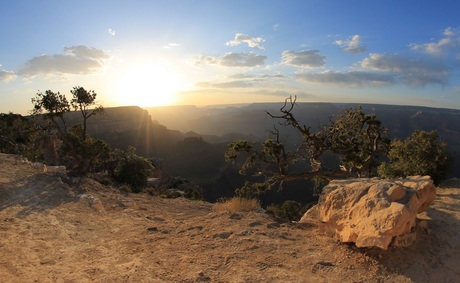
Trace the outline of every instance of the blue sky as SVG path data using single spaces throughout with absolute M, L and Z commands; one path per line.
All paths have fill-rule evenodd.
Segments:
M 407 0 L 401 1 L 352 0 L 246 1 L 191 1 L 116 1 L 2 0 L 0 14 L 1 22 L 0 29 L 0 113 L 10 112 L 25 114 L 32 108 L 31 99 L 38 91 L 53 90 L 70 95 L 71 87 L 80 86 L 98 93 L 98 101 L 106 107 L 125 105 L 148 106 L 182 104 L 203 105 L 282 101 L 290 95 L 296 95 L 301 102 L 344 102 L 416 105 L 460 109 L 460 1 Z

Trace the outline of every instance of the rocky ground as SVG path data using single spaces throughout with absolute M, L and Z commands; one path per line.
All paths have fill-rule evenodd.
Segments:
M 0 273 L 2 282 L 460 282 L 460 190 L 455 182 L 448 188 L 439 188 L 435 202 L 428 211 L 418 216 L 428 221 L 428 230 L 419 232 L 416 244 L 408 248 L 391 248 L 385 251 L 377 249 L 359 249 L 318 234 L 317 227 L 281 222 L 262 212 L 236 213 L 214 212 L 212 204 L 182 199 L 166 199 L 144 195 L 120 194 L 91 180 L 69 180 L 58 173 L 44 172 L 44 166 L 31 164 L 15 156 L 0 154 Z

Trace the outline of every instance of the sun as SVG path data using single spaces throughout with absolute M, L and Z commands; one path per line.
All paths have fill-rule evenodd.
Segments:
M 177 98 L 177 94 L 181 86 L 181 80 L 179 74 L 172 68 L 166 65 L 151 63 L 136 63 L 127 67 L 118 75 L 115 83 L 118 102 L 124 105 L 135 105 L 143 107 L 156 106 L 164 106 L 174 104 Z

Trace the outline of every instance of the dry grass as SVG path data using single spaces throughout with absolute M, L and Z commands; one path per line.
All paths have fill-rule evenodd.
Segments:
M 215 204 L 214 205 L 214 210 L 218 212 L 229 212 L 248 211 L 252 211 L 257 209 L 261 207 L 260 202 L 259 200 L 255 199 L 251 199 L 234 197 L 230 199 L 221 201 Z

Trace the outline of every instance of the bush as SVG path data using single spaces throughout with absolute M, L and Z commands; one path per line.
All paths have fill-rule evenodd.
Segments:
M 70 128 L 67 133 L 65 141 L 62 148 L 63 161 L 68 169 L 75 172 L 79 175 L 84 175 L 91 173 L 103 171 L 106 162 L 109 160 L 112 150 L 106 141 L 95 139 L 88 135 L 86 135 L 84 140 L 81 136 L 81 124 Z
M 391 142 L 389 154 L 389 162 L 384 163 L 380 166 L 378 171 L 380 176 L 386 178 L 406 177 L 413 175 L 430 175 L 436 185 L 440 184 L 445 179 L 452 164 L 452 158 L 446 150 L 447 144 L 439 140 L 436 131 L 427 132 L 425 131 L 415 131 L 410 138 L 403 141 L 396 139 Z
M 277 217 L 291 221 L 297 221 L 299 220 L 301 216 L 300 212 L 303 206 L 299 203 L 291 200 L 286 200 L 281 206 L 279 205 L 275 205 L 273 204 L 267 207 L 267 212 L 272 214 L 276 216 Z
M 40 129 L 36 120 L 24 117 L 18 114 L 9 113 L 9 114 L 0 113 L 0 152 L 25 156 L 29 161 L 37 161 L 41 153 L 40 146 L 40 141 L 44 139 L 46 133 Z
M 260 205 L 260 201 L 256 199 L 249 198 L 245 198 L 236 197 L 226 200 L 222 200 L 214 205 L 214 210 L 218 212 L 233 212 L 248 211 L 252 211 L 257 209 L 261 207 Z
M 114 171 L 114 179 L 121 184 L 125 184 L 129 185 L 134 193 L 138 193 L 142 191 L 142 189 L 146 187 L 148 183 L 148 178 L 152 173 L 154 169 L 153 165 L 146 159 L 142 157 L 135 154 L 135 148 L 129 148 L 127 152 L 121 151 L 117 151 L 116 161 L 118 161 L 116 167 Z

